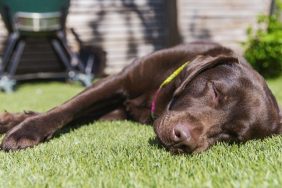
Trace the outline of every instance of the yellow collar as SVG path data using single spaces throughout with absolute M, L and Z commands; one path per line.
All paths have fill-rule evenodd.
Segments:
M 156 102 L 160 92 L 162 88 L 168 84 L 178 76 L 182 71 L 190 62 L 191 61 L 188 61 L 186 62 L 178 68 L 164 80 L 156 92 L 153 98 L 151 105 L 151 114 L 152 118 L 155 118 L 154 115 L 156 107 Z

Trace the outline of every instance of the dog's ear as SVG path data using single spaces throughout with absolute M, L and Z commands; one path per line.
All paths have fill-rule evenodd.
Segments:
M 180 94 L 193 78 L 194 78 L 198 75 L 206 70 L 216 66 L 220 64 L 232 63 L 236 63 L 239 64 L 239 61 L 237 57 L 222 55 L 220 55 L 215 57 L 209 56 L 197 56 L 187 67 L 185 74 L 185 79 L 176 90 L 174 94 L 174 96 L 176 96 Z

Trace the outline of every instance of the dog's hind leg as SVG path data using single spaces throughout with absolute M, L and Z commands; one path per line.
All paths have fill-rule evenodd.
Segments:
M 119 109 L 116 109 L 100 117 L 99 120 L 104 121 L 110 121 L 119 120 L 123 120 L 127 119 L 127 112 L 126 114 L 125 109 L 121 108 L 117 108 Z
M 8 131 L 23 121 L 28 118 L 39 114 L 39 113 L 31 111 L 25 111 L 22 113 L 14 113 L 4 112 L 0 114 L 0 134 L 6 133 Z

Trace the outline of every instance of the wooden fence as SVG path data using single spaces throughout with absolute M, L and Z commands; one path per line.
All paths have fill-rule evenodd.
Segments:
M 241 49 L 240 43 L 246 39 L 246 30 L 249 26 L 256 27 L 256 18 L 259 13 L 268 14 L 270 8 L 271 0 L 169 0 L 72 0 L 66 27 L 75 29 L 85 43 L 101 46 L 107 51 L 108 57 L 107 73 L 112 73 L 116 72 L 137 57 L 142 56 L 156 50 L 163 48 L 182 42 L 188 42 L 196 40 L 213 40 L 240 51 Z M 0 22 L 0 52 L 3 48 L 3 44 L 7 33 L 1 20 Z M 77 50 L 77 44 L 71 34 L 68 34 L 69 45 L 75 50 Z M 49 56 L 45 51 L 40 57 Z

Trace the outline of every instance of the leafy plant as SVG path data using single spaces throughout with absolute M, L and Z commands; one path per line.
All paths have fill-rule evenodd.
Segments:
M 260 15 L 257 20 L 258 24 L 258 29 L 254 31 L 251 27 L 248 30 L 248 37 L 247 42 L 244 43 L 246 48 L 245 51 L 245 57 L 255 69 L 265 77 L 276 77 L 282 73 L 282 22 L 281 24 L 282 16 L 282 0 L 276 0 L 276 9 L 274 13 L 270 16 Z

